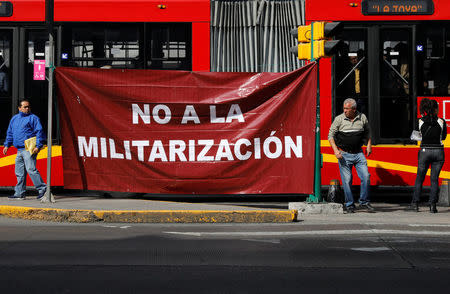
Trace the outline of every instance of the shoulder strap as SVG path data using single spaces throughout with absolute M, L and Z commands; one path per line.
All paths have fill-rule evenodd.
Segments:
M 424 134 L 422 134 L 422 138 L 425 137 L 425 136 L 428 132 L 430 130 L 431 126 L 428 126 L 428 127 Z

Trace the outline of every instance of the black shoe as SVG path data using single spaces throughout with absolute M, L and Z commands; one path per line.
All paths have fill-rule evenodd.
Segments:
M 25 196 L 16 196 L 12 195 L 14 196 L 8 196 L 8 199 L 13 200 L 25 200 Z
M 412 202 L 408 209 L 409 210 L 416 211 L 414 212 L 419 212 L 419 203 L 417 202 Z
M 359 207 L 361 209 L 365 209 L 369 212 L 375 212 L 375 210 L 371 205 L 370 203 L 363 203 L 365 204 L 360 204 Z
M 354 213 L 356 208 L 355 205 L 349 205 L 351 206 L 346 206 L 345 209 L 347 213 Z
M 438 212 L 436 207 L 436 203 L 432 203 L 430 206 L 430 213 L 437 213 Z

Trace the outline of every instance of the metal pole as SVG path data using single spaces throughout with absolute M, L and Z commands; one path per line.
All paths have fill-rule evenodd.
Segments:
M 317 85 L 316 108 L 316 126 L 315 159 L 315 197 L 317 202 L 322 202 L 321 191 L 321 175 L 322 159 L 320 143 L 320 67 L 319 65 L 321 60 L 317 60 Z
M 316 118 L 315 141 L 315 145 L 314 178 L 314 194 L 310 195 L 306 201 L 316 203 L 322 202 L 321 189 L 321 173 L 322 159 L 320 145 L 320 83 L 319 60 L 316 61 L 317 71 L 317 80 L 316 103 Z
M 315 23 L 311 23 L 311 41 L 312 39 L 311 46 L 311 57 L 313 61 L 316 61 L 317 67 L 317 74 L 316 78 L 317 82 L 316 99 L 316 118 L 315 151 L 315 159 L 314 190 L 314 196 L 310 200 L 317 203 L 322 201 L 321 192 L 321 165 L 322 157 L 321 159 L 320 136 L 320 71 L 319 73 L 320 65 L 320 57 L 316 60 L 314 57 L 314 32 L 313 28 Z
M 338 86 L 340 86 L 358 67 L 365 59 L 365 57 L 363 57 L 351 70 L 339 83 Z
M 55 201 L 53 194 L 51 192 L 51 170 L 52 148 L 52 131 L 53 97 L 53 83 L 54 59 L 54 43 L 53 20 L 54 4 L 54 0 L 45 0 L 46 10 L 46 20 L 47 28 L 49 36 L 49 60 L 48 83 L 48 122 L 47 126 L 48 130 L 47 135 L 47 144 L 48 148 L 47 153 L 47 189 L 45 195 L 42 197 L 41 202 L 49 202 L 54 203 Z
M 314 22 L 311 22 L 310 27 L 311 25 L 311 34 L 310 38 L 311 46 L 311 61 L 315 61 L 314 56 Z

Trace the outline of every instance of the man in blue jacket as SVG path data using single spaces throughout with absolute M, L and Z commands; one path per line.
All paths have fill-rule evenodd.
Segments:
M 42 126 L 38 117 L 31 113 L 30 102 L 24 99 L 19 102 L 19 113 L 13 116 L 9 124 L 9 125 L 3 151 L 6 156 L 8 148 L 12 145 L 17 148 L 17 154 L 15 162 L 15 172 L 17 179 L 17 184 L 15 188 L 15 194 L 12 196 L 7 197 L 16 200 L 21 200 L 25 199 L 26 185 L 26 180 L 27 172 L 39 193 L 37 199 L 41 199 L 44 195 L 46 191 L 46 185 L 36 167 L 36 158 L 46 139 Z M 36 146 L 31 154 L 26 150 L 24 141 L 32 137 L 36 137 Z

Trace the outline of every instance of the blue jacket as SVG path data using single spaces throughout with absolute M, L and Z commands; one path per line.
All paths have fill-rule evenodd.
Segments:
M 22 112 L 20 112 L 13 116 L 9 124 L 4 145 L 4 147 L 9 147 L 12 145 L 20 150 L 24 148 L 24 141 L 32 137 L 36 136 L 36 147 L 41 149 L 46 139 L 42 126 L 39 119 L 36 115 L 30 113 L 26 114 Z

